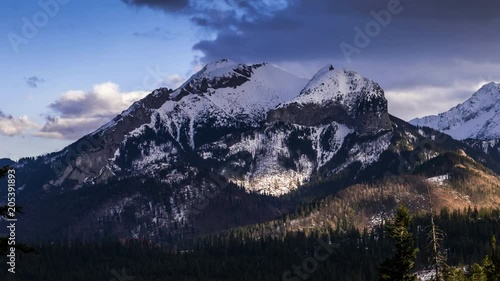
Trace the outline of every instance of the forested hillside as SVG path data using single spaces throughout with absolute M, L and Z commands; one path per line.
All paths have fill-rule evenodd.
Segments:
M 173 280 L 299 280 L 294 268 L 299 268 L 299 274 L 309 280 L 367 281 L 377 279 L 379 264 L 392 254 L 394 243 L 384 235 L 383 227 L 376 227 L 371 230 L 358 231 L 354 228 L 322 228 L 312 231 L 291 232 L 281 237 L 266 237 L 264 226 L 259 226 L 262 230 L 261 235 L 256 237 L 252 232 L 254 228 L 241 228 L 231 231 L 185 242 L 177 245 L 161 247 L 145 241 L 131 240 L 127 241 L 109 240 L 96 243 L 86 243 L 75 241 L 67 243 L 59 242 L 37 245 L 38 254 L 22 255 L 18 264 L 19 270 L 14 279 L 8 275 L 0 276 L 1 280 L 39 280 L 66 281 L 111 280 L 122 273 L 136 281 Z M 467 265 L 479 262 L 491 251 L 489 242 L 493 234 L 500 238 L 500 210 L 467 208 L 463 210 L 450 211 L 446 209 L 442 210 L 436 219 L 436 223 L 446 234 L 443 244 L 450 265 Z M 429 253 L 427 236 L 430 224 L 429 215 L 416 216 L 410 228 L 417 239 L 416 247 L 420 250 L 416 262 L 416 270 L 423 269 L 429 265 Z M 314 259 L 316 250 L 321 259 Z

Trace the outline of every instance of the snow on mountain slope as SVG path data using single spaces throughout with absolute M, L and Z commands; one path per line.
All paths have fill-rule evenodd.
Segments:
M 157 89 L 143 99 L 137 102 L 105 125 L 54 156 L 59 161 L 64 162 L 61 169 L 44 187 L 60 186 L 67 182 L 104 182 L 118 174 L 142 171 L 147 172 L 180 161 L 180 155 L 201 145 L 215 141 L 225 135 L 257 127 L 264 121 L 268 110 L 283 102 L 296 96 L 307 82 L 307 79 L 299 78 L 272 65 L 263 63 L 251 65 L 240 64 L 224 59 L 207 65 L 174 91 L 165 88 Z M 65 156 L 71 151 L 71 159 L 67 160 Z
M 285 194 L 305 183 L 316 172 L 327 165 L 331 171 L 340 171 L 355 162 L 361 162 L 362 169 L 374 162 L 387 147 L 387 140 L 377 137 L 371 141 L 379 144 L 375 150 L 370 148 L 370 144 L 352 142 L 344 149 L 347 159 L 338 159 L 331 163 L 343 146 L 345 138 L 350 135 L 374 136 L 383 131 L 390 131 L 391 127 L 384 93 L 378 84 L 353 71 L 335 70 L 331 65 L 321 69 L 309 82 L 268 64 L 245 65 L 226 60 L 221 60 L 207 65 L 176 90 L 158 89 L 134 105 L 91 135 L 104 139 L 104 148 L 83 152 L 75 161 L 76 165 L 70 165 L 44 188 L 62 186 L 66 182 L 102 183 L 113 177 L 144 176 L 154 176 L 160 174 L 174 182 L 184 181 L 182 170 L 197 171 L 192 156 L 215 162 L 212 167 L 228 178 L 244 186 L 246 190 L 275 195 Z M 244 168 L 237 173 L 230 172 L 230 166 Z
M 307 82 L 307 79 L 299 78 L 274 66 L 265 63 L 252 65 L 238 64 L 232 61 L 224 59 L 207 65 L 187 81 L 171 95 L 171 100 L 176 101 L 182 100 L 184 96 L 191 94 L 203 95 L 207 101 L 224 110 L 226 113 L 235 115 L 244 114 L 250 115 L 257 114 L 262 114 L 262 110 L 267 110 L 274 107 L 280 103 L 294 98 Z
M 353 113 L 363 101 L 369 101 L 384 98 L 384 94 L 379 85 L 371 80 L 367 79 L 357 72 L 346 70 L 336 70 L 333 66 L 329 65 L 324 67 L 318 71 L 301 92 L 298 97 L 286 103 L 288 104 L 295 103 L 303 104 L 312 103 L 318 103 L 320 104 L 334 100 L 346 108 L 348 113 Z
M 201 148 L 200 156 L 207 158 L 216 158 L 224 163 L 224 167 L 238 167 L 239 172 L 228 173 L 224 169 L 222 172 L 226 177 L 252 191 L 266 194 L 277 195 L 285 194 L 295 189 L 310 179 L 312 175 L 328 163 L 338 173 L 355 162 L 361 162 L 361 167 L 364 168 L 377 161 L 381 153 L 387 149 L 392 134 L 388 133 L 374 139 L 366 144 L 351 143 L 344 148 L 347 158 L 330 163 L 343 146 L 345 138 L 349 135 L 374 135 L 381 131 L 391 131 L 391 125 L 387 111 L 387 104 L 382 89 L 374 82 L 353 71 L 342 70 L 337 71 L 330 65 L 319 71 L 296 97 L 281 104 L 269 112 L 265 128 L 243 135 L 238 139 L 231 142 L 222 140 L 214 145 Z M 213 154 L 219 148 L 222 152 Z M 218 158 L 214 155 L 224 155 Z
M 188 146 L 192 149 L 201 144 L 206 143 L 207 139 L 197 128 L 208 127 L 212 130 L 229 130 L 244 127 L 255 127 L 265 119 L 268 110 L 283 102 L 295 97 L 305 84 L 307 80 L 295 76 L 269 64 L 261 64 L 251 65 L 237 64 L 228 60 L 222 60 L 207 65 L 187 81 L 177 90 L 170 94 L 169 98 L 160 108 L 155 110 L 153 123 L 163 122 L 168 130 L 181 146 L 186 146 L 182 139 L 186 138 Z
M 290 192 L 306 182 L 312 174 L 332 159 L 342 146 L 345 137 L 354 131 L 341 124 L 333 122 L 330 124 L 318 127 L 310 127 L 293 124 L 270 124 L 263 129 L 241 135 L 238 141 L 231 142 L 224 139 L 218 142 L 201 147 L 200 154 L 206 159 L 210 158 L 224 163 L 221 172 L 225 177 L 245 187 L 245 190 L 277 196 Z M 214 155 L 222 155 L 220 158 Z
M 441 131 L 457 139 L 468 139 L 493 140 L 500 138 L 500 84 L 492 82 L 482 87 L 470 98 L 464 102 L 452 108 L 448 111 L 437 115 L 428 116 L 411 120 L 410 123 L 414 125 L 430 127 Z
M 384 92 L 378 84 L 353 71 L 345 70 L 337 70 L 331 65 L 323 68 L 313 77 L 302 91 L 299 96 L 279 106 L 269 114 L 268 121 L 275 121 L 279 120 L 309 126 L 323 125 L 334 121 L 354 129 L 361 134 L 371 134 L 391 128 Z
M 289 206 L 276 207 L 272 202 L 266 207 L 261 204 L 270 198 L 250 193 L 256 193 L 277 196 L 291 194 L 291 198 L 318 198 L 334 192 L 344 185 L 364 181 L 368 182 L 386 175 L 406 173 L 407 162 L 418 166 L 445 150 L 456 149 L 454 143 L 447 147 L 439 143 L 429 151 L 420 146 L 426 138 L 439 139 L 437 132 L 429 128 L 415 128 L 404 121 L 389 116 L 383 91 L 378 84 L 353 71 L 335 69 L 331 66 L 324 67 L 308 82 L 268 64 L 245 65 L 222 60 L 207 65 L 176 90 L 161 88 L 134 104 L 100 129 L 59 152 L 36 159 L 26 159 L 18 162 L 19 186 L 26 186 L 21 195 L 28 195 L 35 201 L 45 194 L 58 195 L 73 192 L 84 194 L 91 204 L 86 211 L 89 215 L 82 225 L 91 226 L 89 234 L 99 230 L 99 222 L 110 222 L 109 216 L 121 218 L 112 222 L 114 229 L 126 236 L 153 238 L 163 235 L 184 235 L 188 229 L 206 227 L 197 207 L 209 199 L 214 203 L 202 212 L 212 209 L 213 217 L 217 219 L 228 210 L 236 210 L 240 216 L 251 217 L 263 210 L 269 210 L 256 218 L 269 218 L 276 215 L 275 211 Z M 224 189 L 229 180 L 243 188 Z M 123 217 L 130 219 L 126 229 L 122 229 Z M 101 185 L 98 191 L 89 185 Z M 248 208 L 248 213 L 239 212 L 242 208 Z
M 353 71 L 335 70 L 331 65 L 321 69 L 309 82 L 268 64 L 245 65 L 226 60 L 221 60 L 207 65 L 176 90 L 158 89 L 142 100 L 135 103 L 127 110 L 89 136 L 100 140 L 102 147 L 93 146 L 76 155 L 69 149 L 61 153 L 57 161 L 63 160 L 64 155 L 72 155 L 73 161 L 45 183 L 44 189 L 69 187 L 77 189 L 85 183 L 93 184 L 104 183 L 111 179 L 133 177 L 155 177 L 175 183 L 186 182 L 186 171 L 196 174 L 206 170 L 210 170 L 244 186 L 246 190 L 275 195 L 286 194 L 306 182 L 318 172 L 330 176 L 352 166 L 361 171 L 379 160 L 381 154 L 388 149 L 393 135 L 384 93 L 378 84 Z M 76 148 L 86 146 L 75 144 Z

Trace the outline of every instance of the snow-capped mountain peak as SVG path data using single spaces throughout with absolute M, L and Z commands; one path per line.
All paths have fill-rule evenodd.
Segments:
M 311 80 L 315 80 L 322 76 L 330 71 L 334 71 L 335 69 L 333 65 L 332 64 L 328 64 L 318 70 L 316 74 L 315 74 Z
M 483 85 L 481 89 L 483 89 L 484 87 L 485 90 L 494 89 L 496 88 L 498 90 L 500 86 L 500 84 L 492 81 L 493 82 L 486 83 L 488 84 Z
M 169 130 L 179 131 L 172 134 L 180 138 L 181 128 L 188 124 L 192 126 L 199 126 L 203 123 L 212 125 L 216 128 L 227 127 L 238 127 L 242 125 L 254 126 L 265 119 L 266 112 L 279 104 L 296 97 L 307 82 L 308 79 L 300 78 L 277 67 L 266 63 L 254 64 L 250 65 L 239 63 L 226 59 L 222 59 L 206 65 L 199 71 L 193 75 L 175 91 L 164 88 L 158 89 L 154 91 L 144 99 L 134 104 L 117 118 L 102 127 L 98 132 L 113 128 L 116 122 L 124 115 L 137 115 L 137 110 L 142 111 L 146 110 L 153 119 L 144 125 L 151 126 L 159 123 L 169 123 Z M 191 141 L 191 146 L 195 145 Z
M 500 84 L 498 84 L 494 82 L 491 82 L 484 85 L 475 93 L 472 96 L 469 100 L 463 103 L 463 105 L 475 105 L 477 109 L 482 109 L 485 107 L 478 104 L 479 103 L 488 102 L 488 100 L 491 105 L 493 101 L 497 101 L 500 100 Z M 459 104 L 457 107 L 460 106 Z M 470 101 L 469 103 L 467 102 Z
M 384 99 L 384 93 L 380 86 L 375 82 L 364 77 L 360 74 L 356 72 L 343 69 L 338 70 L 330 65 L 324 67 L 317 72 L 311 80 L 301 92 L 298 98 L 292 101 L 300 103 L 322 103 L 334 100 L 345 106 L 349 112 L 353 112 L 362 100 Z
M 232 60 L 228 59 L 222 59 L 217 61 L 209 63 L 202 68 L 201 73 L 213 73 L 214 76 L 218 75 L 215 72 L 219 70 L 222 70 L 230 68 L 231 69 L 236 66 L 238 65 L 238 63 Z
M 356 162 L 362 163 L 360 170 L 378 160 L 380 155 L 389 145 L 392 134 L 392 128 L 383 91 L 377 83 L 353 71 L 337 69 L 330 65 L 319 70 L 310 81 L 298 77 L 270 64 L 240 64 L 227 60 L 221 60 L 205 66 L 176 90 L 163 88 L 157 90 L 132 106 L 91 136 L 103 141 L 103 147 L 91 149 L 80 154 L 74 162 L 78 164 L 68 166 L 54 177 L 44 188 L 63 186 L 65 182 L 100 183 L 116 177 L 125 177 L 136 174 L 149 175 L 165 174 L 171 181 L 184 179 L 184 171 L 199 169 L 198 165 L 205 161 L 211 163 L 211 169 L 218 167 L 220 174 L 242 185 L 248 190 L 277 195 L 289 192 L 305 181 L 320 169 L 330 169 L 333 174 Z M 231 172 L 231 167 L 243 167 L 241 172 Z
M 387 103 L 382 88 L 375 82 L 362 76 L 362 75 L 356 72 L 344 69 L 336 69 L 331 65 L 327 65 L 319 70 L 302 90 L 297 97 L 281 105 L 269 115 L 269 121 L 278 120 L 304 125 L 323 125 L 333 121 L 338 122 L 356 130 L 360 134 L 375 132 L 385 129 L 390 129 L 390 124 L 387 109 Z M 315 112 L 314 116 L 308 116 L 308 112 Z
M 468 139 L 491 140 L 500 139 L 500 84 L 493 82 L 484 85 L 466 101 L 452 108 L 448 111 L 435 115 L 418 118 L 411 120 L 410 123 L 414 125 L 430 127 L 441 131 L 448 134 L 457 139 Z
M 184 133 L 189 131 L 189 145 L 193 148 L 199 143 L 205 142 L 197 132 L 196 127 L 210 127 L 215 130 L 220 130 L 226 132 L 244 127 L 254 127 L 264 120 L 268 110 L 296 96 L 307 80 L 297 77 L 274 66 L 267 64 L 255 64 L 251 65 L 237 64 L 228 60 L 221 60 L 214 63 L 209 64 L 193 76 L 182 86 L 171 94 L 171 98 L 166 101 L 157 111 L 157 117 L 155 123 L 164 123 L 172 135 L 177 137 L 180 143 Z

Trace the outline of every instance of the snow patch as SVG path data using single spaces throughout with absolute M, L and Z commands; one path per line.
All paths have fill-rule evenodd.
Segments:
M 428 181 L 435 184 L 440 185 L 444 185 L 444 183 L 450 179 L 449 173 L 444 175 L 440 175 L 435 177 L 427 178 L 427 182 Z

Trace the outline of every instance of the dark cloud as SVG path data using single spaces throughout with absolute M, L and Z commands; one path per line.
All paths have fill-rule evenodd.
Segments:
M 500 2 L 492 0 L 477 0 L 473 1 L 467 0 L 442 0 L 438 1 L 434 0 L 401 0 L 402 3 L 408 3 L 408 8 L 405 13 L 407 18 L 414 18 L 439 21 L 461 22 L 478 21 L 482 21 L 482 22 L 498 18 L 498 11 L 500 8 Z M 370 12 L 372 10 L 378 10 L 389 2 L 388 0 L 351 0 L 354 9 L 360 12 L 365 13 Z
M 214 35 L 193 45 L 193 49 L 202 53 L 199 62 L 204 63 L 228 57 L 242 62 L 255 62 L 268 61 L 310 77 L 325 63 L 332 63 L 337 66 L 353 69 L 378 82 L 386 89 L 394 103 L 392 109 L 408 118 L 420 115 L 418 103 L 423 100 L 436 98 L 435 113 L 446 110 L 450 103 L 465 99 L 475 91 L 479 83 L 500 78 L 500 58 L 497 54 L 500 47 L 500 37 L 496 36 L 500 27 L 500 18 L 496 15 L 500 9 L 500 1 L 486 0 L 471 1 L 467 0 L 316 0 L 312 1 L 300 0 L 265 1 L 220 0 L 216 1 L 191 0 L 179 14 L 189 17 L 194 24 Z M 397 13 L 387 13 L 389 8 L 397 7 Z M 169 12 L 173 10 L 158 6 L 162 11 Z
M 192 47 L 203 54 L 202 63 L 225 57 L 247 62 L 270 61 L 302 73 L 306 67 L 307 76 L 311 77 L 314 72 L 327 62 L 355 70 L 380 83 L 387 93 L 390 112 L 408 120 L 415 117 L 444 111 L 469 97 L 479 88 L 481 83 L 500 79 L 500 59 L 497 55 L 500 44 L 500 37 L 494 35 L 500 28 L 500 18 L 496 18 L 494 13 L 500 9 L 500 2 L 488 1 L 473 2 L 466 1 L 400 0 L 400 13 L 391 15 L 384 27 L 380 24 L 375 36 L 368 36 L 369 42 L 364 46 L 356 45 L 357 27 L 366 35 L 366 27 L 375 22 L 374 13 L 384 16 L 390 1 L 368 0 L 342 1 L 336 0 L 319 0 L 315 1 L 295 1 L 284 9 L 275 11 L 270 16 L 264 13 L 250 21 L 228 17 L 196 22 L 203 28 L 211 28 L 217 35 L 215 39 L 201 40 Z M 341 46 L 344 42 L 356 48 L 356 52 L 346 58 Z M 423 101 L 433 100 L 432 106 L 422 106 Z
M 39 84 L 44 82 L 46 81 L 42 78 L 34 76 L 33 76 L 31 77 L 30 77 L 25 80 L 28 86 L 32 88 L 37 88 Z
M 490 17 L 487 25 L 480 16 L 484 11 L 486 15 L 491 15 L 491 2 L 500 7 L 500 2 L 489 1 L 489 5 L 474 9 L 468 14 L 468 7 L 476 4 L 463 1 L 401 0 L 398 5 L 400 13 L 391 15 L 385 27 L 379 26 L 375 36 L 370 36 L 368 46 L 358 47 L 354 40 L 357 35 L 355 28 L 365 31 L 366 27 L 375 20 L 372 11 L 378 13 L 382 10 L 388 10 L 388 4 L 398 0 L 377 1 L 357 0 L 350 2 L 335 0 L 318 0 L 316 1 L 293 1 L 284 9 L 272 11 L 271 15 L 264 9 L 257 13 L 252 11 L 252 21 L 228 15 L 216 17 L 204 16 L 200 18 L 194 17 L 192 21 L 204 28 L 211 28 L 217 35 L 216 39 L 199 41 L 193 48 L 205 54 L 204 62 L 227 56 L 239 58 L 245 61 L 264 60 L 276 61 L 322 59 L 328 59 L 344 63 L 355 59 L 364 60 L 381 59 L 406 59 L 418 61 L 422 58 L 433 60 L 437 57 L 470 57 L 474 59 L 484 59 L 484 52 L 494 55 L 500 39 L 492 35 L 500 26 L 500 21 Z M 350 60 L 345 59 L 344 52 L 339 45 L 344 42 L 358 49 Z M 462 18 L 459 22 L 451 21 L 456 18 Z
M 149 7 L 155 9 L 159 9 L 167 11 L 177 11 L 185 8 L 189 6 L 189 0 L 123 0 L 121 1 L 129 5 L 140 7 L 144 6 L 145 7 Z
M 204 63 L 226 57 L 239 58 L 244 61 L 252 61 L 267 60 L 272 62 L 294 60 L 327 59 L 344 62 L 345 56 L 340 44 L 344 42 L 353 45 L 356 34 L 354 28 L 358 27 L 362 30 L 375 19 L 373 14 L 393 6 L 399 7 L 402 12 L 392 15 L 386 26 L 382 28 L 366 47 L 361 48 L 353 57 L 363 60 L 378 58 L 408 58 L 418 61 L 421 57 L 433 60 L 437 57 L 469 57 L 482 60 L 485 52 L 492 55 L 497 53 L 499 38 L 494 35 L 500 26 L 500 20 L 497 16 L 497 12 L 500 8 L 500 1 L 484 0 L 473 1 L 467 0 L 354 0 L 350 1 L 336 0 L 317 0 L 313 1 L 299 0 L 264 1 L 225 0 L 213 1 L 196 0 L 186 1 L 143 1 L 124 1 L 132 5 L 145 5 L 168 12 L 174 11 L 171 7 L 183 7 L 182 14 L 190 17 L 193 23 L 216 34 L 216 39 L 202 40 L 193 46 L 194 50 L 201 51 L 204 55 Z

